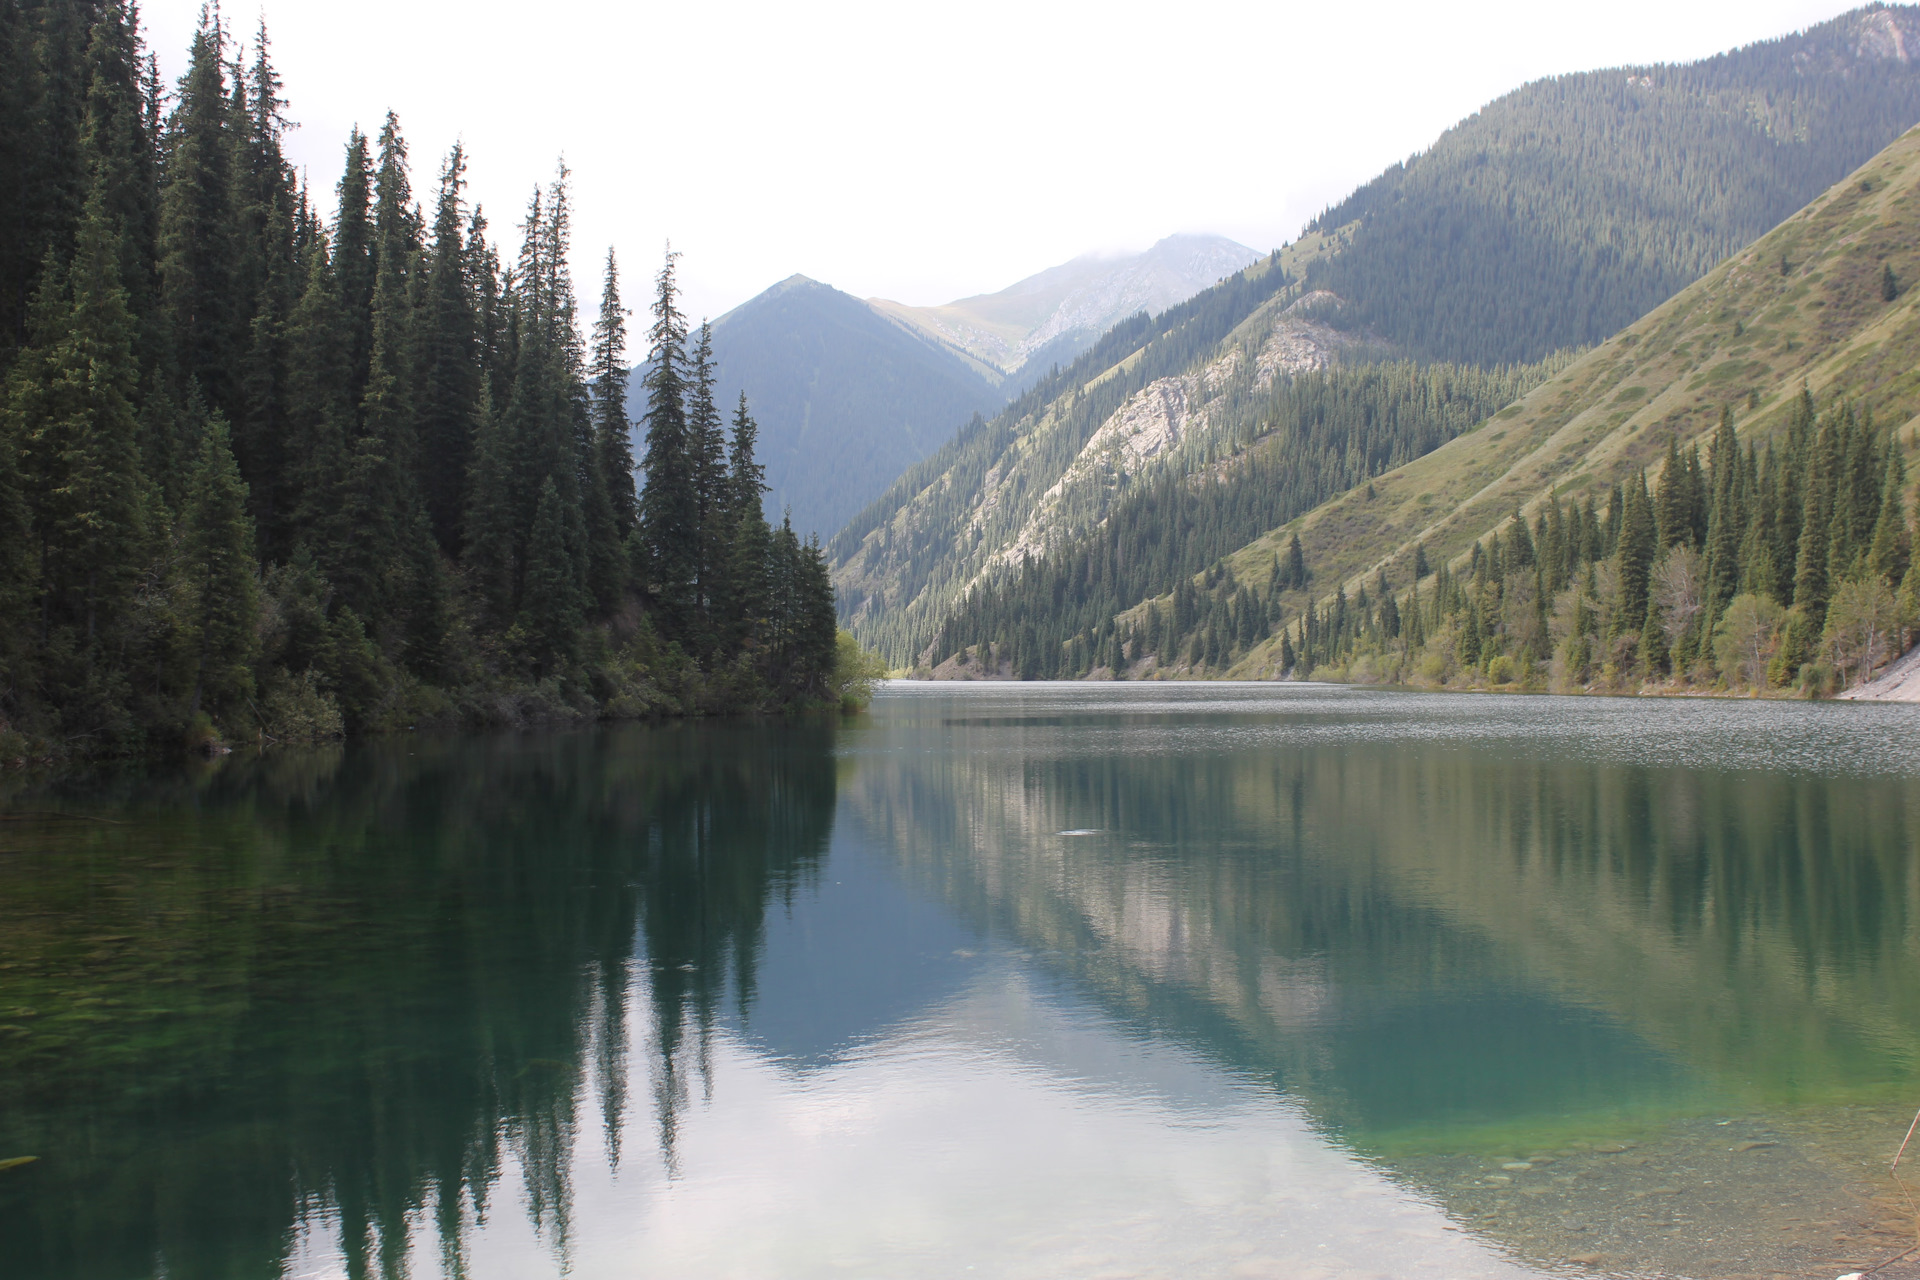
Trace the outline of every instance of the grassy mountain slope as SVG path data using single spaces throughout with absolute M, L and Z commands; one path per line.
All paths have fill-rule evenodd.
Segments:
M 743 390 L 761 430 L 760 456 L 768 471 L 768 510 L 775 521 L 789 507 L 797 530 L 830 535 L 904 470 L 940 446 L 975 413 L 995 411 L 1005 402 L 998 373 L 916 330 L 883 317 L 858 298 L 797 275 L 751 299 L 715 322 L 713 337 L 719 404 L 729 414 Z M 644 389 L 633 380 L 634 416 L 644 405 Z
M 1322 215 L 1313 230 L 1340 234 L 1340 247 L 1308 271 L 1309 282 L 1350 300 L 1347 317 L 1420 357 L 1477 362 L 1534 360 L 1550 351 L 1594 344 L 1632 321 L 1797 209 L 1920 119 L 1920 7 L 1874 5 L 1789 37 L 1755 44 L 1689 65 L 1609 69 L 1542 80 L 1503 96 L 1441 136 L 1429 150 L 1395 166 Z
M 1367 262 L 1453 262 L 1455 288 L 1538 335 L 1555 332 L 1539 299 L 1557 289 L 1575 334 L 1592 331 L 1606 313 L 1585 305 L 1517 244 L 1480 243 L 1441 253 L 1433 237 L 1518 166 L 1537 186 L 1581 192 L 1554 233 L 1590 254 L 1574 274 L 1639 271 L 1615 253 L 1629 226 L 1688 252 L 1662 266 L 1652 303 L 1708 266 L 1740 225 L 1762 229 L 1824 188 L 1920 116 L 1905 40 L 1916 11 L 1875 6 L 1796 36 L 1688 68 L 1655 69 L 1655 105 L 1636 108 L 1632 128 L 1620 125 L 1620 104 L 1606 95 L 1532 89 L 1464 123 L 1433 154 L 1457 159 L 1388 174 L 1363 202 L 1327 219 L 1276 257 L 1144 327 L 1122 327 L 1080 361 L 906 474 L 838 536 L 829 549 L 848 625 L 896 662 L 918 661 L 962 600 L 1014 578 L 1026 557 L 1053 564 L 1081 555 L 1125 494 L 1178 475 L 1232 483 L 1231 459 L 1275 432 L 1276 380 L 1359 354 L 1431 351 L 1448 330 L 1440 321 L 1403 332 L 1390 344 L 1361 302 L 1315 286 Z M 1700 188 L 1746 164 L 1768 175 L 1700 205 Z M 1465 496 L 1423 485 L 1421 511 L 1439 515 Z M 1392 256 L 1381 236 L 1389 205 L 1410 240 Z M 1507 130 L 1520 101 L 1530 104 L 1524 138 Z M 1167 358 L 1175 332 L 1191 357 L 1183 364 Z M 1675 163 L 1674 146 L 1688 150 L 1688 164 Z M 1436 442 L 1451 433 L 1414 432 Z M 1041 632 L 1059 619 L 1040 615 Z
M 1912 455 L 1920 409 L 1920 288 L 1920 192 L 1920 129 L 1911 131 L 1783 224 L 1469 434 L 1359 487 L 1251 543 L 1228 558 L 1238 574 L 1263 576 L 1272 558 L 1296 532 L 1318 572 L 1316 592 L 1353 591 L 1385 567 L 1392 582 L 1407 583 L 1417 545 L 1435 562 L 1463 563 L 1471 546 L 1520 512 L 1530 516 L 1548 498 L 1593 494 L 1643 468 L 1656 470 L 1673 437 L 1686 446 L 1707 439 L 1725 406 L 1735 407 L 1741 441 L 1767 441 L 1784 427 L 1803 386 L 1822 404 L 1845 399 L 1873 415 Z M 1236 675 L 1271 672 L 1278 640 L 1270 640 L 1235 664 Z M 1883 283 L 1890 268 L 1900 289 L 1895 300 L 1884 299 Z

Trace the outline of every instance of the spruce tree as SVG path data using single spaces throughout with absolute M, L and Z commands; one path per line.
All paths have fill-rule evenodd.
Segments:
M 98 201 L 101 213 L 117 239 L 118 272 L 134 322 L 134 356 L 144 370 L 151 367 L 158 355 L 157 279 L 155 273 L 159 186 L 158 119 L 150 119 L 143 76 L 141 43 L 131 10 L 118 0 L 111 0 L 91 30 L 86 53 L 86 96 L 77 156 L 85 195 L 75 211 L 83 214 L 85 201 Z M 23 230 L 19 223 L 7 220 L 10 241 Z M 28 149 L 38 151 L 43 138 L 23 139 Z M 7 345 L 0 335 L 0 351 Z
M 1798 542 L 1794 563 L 1792 605 L 1806 615 L 1815 632 L 1823 621 L 1829 586 L 1827 571 L 1832 551 L 1834 497 L 1841 461 L 1837 424 L 1830 419 L 1812 444 L 1805 481 Z
M 756 460 L 757 425 L 749 413 L 744 391 L 735 412 L 728 459 L 728 496 L 724 515 L 733 532 L 726 575 L 729 587 L 722 640 L 735 648 L 751 640 L 763 625 L 768 609 L 768 565 L 771 531 L 763 513 L 764 469 Z
M 1907 524 L 1904 501 L 1906 471 L 1898 441 L 1892 441 L 1887 451 L 1884 490 L 1867 560 L 1871 570 L 1896 590 L 1905 578 L 1912 561 L 1911 534 Z
M 257 649 L 258 597 L 251 525 L 246 506 L 246 489 L 230 449 L 228 429 L 221 416 L 209 415 L 193 479 L 185 522 L 185 554 L 182 567 L 186 604 L 182 639 L 189 662 L 191 689 L 187 710 L 190 717 L 205 709 L 218 723 L 242 716 L 254 687 L 252 664 Z
M 624 366 L 625 315 L 618 291 L 617 266 L 610 248 L 603 283 L 600 315 L 596 321 L 587 372 L 590 403 L 583 512 L 589 543 L 589 585 L 601 616 L 611 615 L 625 597 L 629 584 L 630 570 L 624 544 L 633 527 L 636 499 L 633 483 L 630 429 L 625 410 L 627 372 Z
M 438 546 L 449 556 L 459 555 L 480 390 L 480 368 L 474 307 L 469 285 L 463 201 L 465 154 L 456 144 L 443 166 L 433 226 L 433 235 L 414 338 L 414 365 L 417 445 L 416 476 Z
M 1692 524 L 1691 492 L 1685 463 L 1679 451 L 1677 436 L 1670 436 L 1667 454 L 1657 491 L 1655 515 L 1659 548 L 1663 551 L 1668 547 L 1690 540 Z
M 1710 604 L 1716 611 L 1726 605 L 1739 590 L 1745 517 L 1741 497 L 1741 462 L 1731 409 L 1723 409 L 1710 451 L 1712 492 L 1707 534 L 1707 591 Z
M 264 21 L 256 34 L 253 61 L 244 75 L 235 67 L 232 110 L 235 252 L 232 279 L 242 353 L 229 410 L 233 450 L 249 492 L 249 501 L 264 553 L 283 552 L 292 496 L 285 482 L 288 402 L 286 330 L 302 284 L 298 255 L 299 213 L 295 175 L 281 148 L 287 125 L 282 82 L 271 60 Z
M 172 336 L 170 362 L 181 387 L 192 381 L 211 407 L 224 413 L 234 409 L 232 378 L 242 348 L 232 274 L 237 248 L 231 165 L 233 152 L 224 61 L 226 42 L 216 9 L 205 14 L 193 41 L 189 66 L 178 87 L 178 103 L 169 119 L 164 144 L 164 188 L 160 210 L 158 269 L 163 310 Z M 171 496 L 179 494 L 182 469 L 193 466 L 193 457 L 168 460 L 169 475 L 160 478 Z
M 285 541 L 291 548 L 305 547 L 329 573 L 335 572 L 339 558 L 331 540 L 338 532 L 337 517 L 348 465 L 348 445 L 354 418 L 349 327 L 324 239 L 305 250 L 304 286 L 287 325 L 287 439 L 285 449 L 288 517 Z
M 333 242 L 332 267 L 337 284 L 345 332 L 351 381 L 347 389 L 350 402 L 357 407 L 363 399 L 372 346 L 372 304 L 376 271 L 376 245 L 372 216 L 372 167 L 366 138 L 356 127 L 349 136 L 343 173 L 336 190 L 337 208 Z
M 467 487 L 468 497 L 463 532 L 463 575 L 479 606 L 484 622 L 502 631 L 514 620 L 518 560 L 512 453 L 500 416 L 495 412 L 491 387 L 482 381 L 474 448 Z
M 710 325 L 702 324 L 690 356 L 687 395 L 687 430 L 697 510 L 696 593 L 699 612 L 699 636 L 694 643 L 703 656 L 710 653 L 716 640 L 713 631 L 717 617 L 727 612 L 725 571 L 729 561 L 732 530 L 726 517 L 728 503 L 725 443 L 721 414 L 715 402 Z
M 582 622 L 582 605 L 575 568 L 576 552 L 571 548 L 564 501 L 552 477 L 547 477 L 542 483 L 529 537 L 523 601 L 515 629 L 539 674 L 550 674 L 565 667 L 575 654 Z
M 421 550 L 412 544 L 421 531 L 419 498 L 412 468 L 415 440 L 404 372 L 410 311 L 394 273 L 383 264 L 375 295 L 373 334 L 365 396 L 361 406 L 362 430 L 350 451 L 339 515 L 331 542 L 344 550 L 334 576 L 343 598 L 379 634 L 389 622 L 404 617 L 416 596 Z
M 674 266 L 678 255 L 669 251 L 658 275 L 644 384 L 646 390 L 644 480 L 639 511 L 644 580 L 660 633 L 668 639 L 686 640 L 695 621 L 700 529 L 697 462 L 689 429 L 686 401 L 686 324 L 679 310 Z
M 1308 573 L 1301 544 L 1297 532 L 1290 535 L 1281 572 L 1282 579 L 1286 586 L 1292 589 L 1302 589 L 1308 585 Z M 1424 549 L 1416 549 L 1416 563 L 1424 564 Z
M 133 352 L 134 324 L 119 277 L 118 243 L 97 190 L 81 223 L 70 281 L 54 269 L 45 273 L 33 323 L 33 345 L 17 360 L 9 381 L 9 435 L 18 443 L 32 522 L 37 535 L 41 600 L 40 643 L 56 645 L 55 628 L 68 629 L 57 647 L 72 652 L 90 679 L 98 675 L 128 618 L 133 591 L 144 566 L 147 504 L 133 403 L 139 380 Z
M 1624 488 L 1618 541 L 1619 605 L 1614 624 L 1617 634 L 1638 632 L 1647 616 L 1651 570 L 1659 551 L 1659 536 L 1644 476 L 1641 472 Z
M 638 523 L 638 501 L 634 483 L 634 462 L 627 405 L 629 371 L 626 362 L 626 310 L 620 297 L 616 258 L 611 247 L 607 256 L 599 315 L 594 326 L 589 369 L 592 393 L 595 450 L 606 487 L 616 533 L 624 541 Z

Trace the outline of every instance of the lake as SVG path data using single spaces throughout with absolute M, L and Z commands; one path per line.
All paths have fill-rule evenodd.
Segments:
M 1304 685 L 891 684 L 865 717 L 829 724 L 694 723 L 471 738 L 399 737 L 186 766 L 0 782 L 0 1163 L 0 1270 L 10 1277 L 883 1277 L 1827 1275 L 1876 1263 L 1915 1243 L 1913 1217 L 1886 1166 L 1920 1103 L 1920 717 L 1910 706 L 1436 695 Z

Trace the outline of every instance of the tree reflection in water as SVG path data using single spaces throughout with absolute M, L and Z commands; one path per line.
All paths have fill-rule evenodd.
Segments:
M 483 1215 L 509 1156 L 519 1167 L 537 1230 L 564 1257 L 570 1232 L 568 1168 L 578 1126 L 575 1098 L 591 1085 L 611 1160 L 619 1162 L 630 1029 L 623 1023 L 636 980 L 648 991 L 661 1144 L 668 1152 L 718 1010 L 750 1002 L 764 913 L 814 873 L 833 822 L 835 786 L 829 727 L 680 726 L 481 740 L 395 740 L 241 761 L 157 780 L 131 773 L 15 796 L 15 811 L 113 812 L 125 825 L 29 818 L 0 829 L 0 1132 L 0 1150 L 41 1158 L 0 1182 L 0 1252 L 13 1276 L 258 1276 L 279 1270 L 305 1221 L 334 1218 L 349 1276 L 400 1275 L 412 1217 L 433 1215 L 449 1271 L 461 1272 L 464 1226 Z

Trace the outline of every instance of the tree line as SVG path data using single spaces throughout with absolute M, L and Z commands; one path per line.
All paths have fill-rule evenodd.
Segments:
M 571 209 L 566 170 L 530 198 L 511 259 L 465 196 L 467 155 L 457 146 L 440 165 L 429 211 L 414 197 L 406 138 L 390 113 L 375 137 L 351 133 L 329 221 L 284 155 L 287 105 L 264 27 L 246 50 L 213 14 L 203 18 L 179 84 L 166 89 L 123 0 L 15 0 L 0 7 L 0 195 L 10 230 L 0 261 L 0 710 L 11 756 L 30 738 L 54 750 L 123 751 L 173 738 L 302 737 L 421 723 L 792 705 L 833 696 L 837 647 L 830 586 L 819 545 L 764 521 L 754 425 L 743 400 L 728 427 L 713 400 L 709 344 L 681 316 L 671 254 L 659 274 L 648 339 L 645 484 L 638 487 L 626 409 L 626 333 L 616 265 L 609 252 L 596 325 L 583 337 L 569 266 Z

